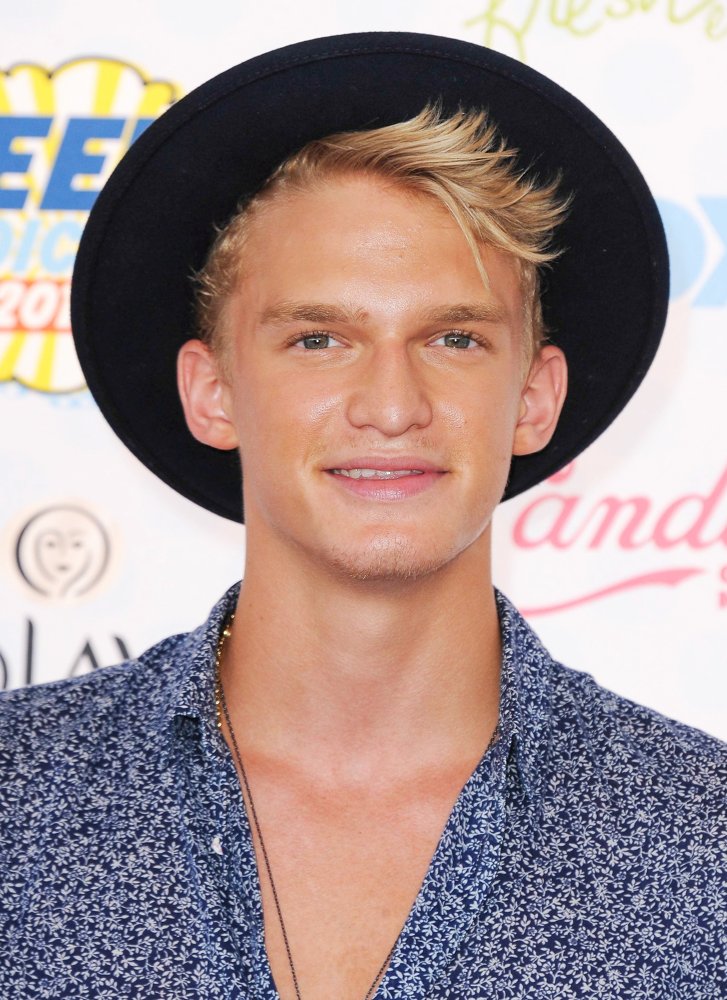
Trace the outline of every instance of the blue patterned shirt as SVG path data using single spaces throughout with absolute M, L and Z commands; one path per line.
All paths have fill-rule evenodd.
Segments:
M 599 688 L 591 677 L 556 664 L 512 606 L 498 593 L 503 646 L 499 735 L 459 794 L 376 997 L 380 1000 L 627 998 L 631 1000 L 712 1000 L 727 997 L 726 814 L 727 748 L 718 741 Z M 232 759 L 215 725 L 213 694 L 214 655 L 221 624 L 233 608 L 238 588 L 232 588 L 197 631 L 164 640 L 135 661 L 72 680 L 7 693 L 0 702 L 0 998 L 64 998 L 75 1000 L 277 998 L 264 947 L 260 890 L 251 836 Z

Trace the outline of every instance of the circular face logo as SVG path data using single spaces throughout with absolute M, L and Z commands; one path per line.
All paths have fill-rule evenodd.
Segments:
M 28 521 L 19 534 L 16 547 L 16 560 L 19 571 L 31 588 L 46 597 L 59 599 L 74 598 L 87 594 L 101 578 L 108 564 L 110 548 L 108 534 L 97 518 L 85 509 L 70 505 L 59 505 L 42 509 Z

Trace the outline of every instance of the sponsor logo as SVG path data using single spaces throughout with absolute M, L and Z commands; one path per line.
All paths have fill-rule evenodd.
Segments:
M 658 206 L 665 229 L 670 255 L 670 298 L 687 297 L 693 307 L 721 307 L 727 305 L 727 197 L 699 197 L 691 207 L 664 199 L 659 199 Z M 712 251 L 712 246 L 718 249 L 716 253 Z
M 97 516 L 86 507 L 73 503 L 58 503 L 35 511 L 19 523 L 12 536 L 15 567 L 27 591 L 46 605 L 43 615 L 25 617 L 4 633 L 0 647 L 0 690 L 48 680 L 80 675 L 131 657 L 129 645 L 123 635 L 98 624 L 95 613 L 92 625 L 86 614 L 73 606 L 96 596 L 111 576 L 112 552 L 109 532 Z
M 525 614 L 532 616 L 564 611 L 629 590 L 657 586 L 673 587 L 700 578 L 711 578 L 715 586 L 717 607 L 727 608 L 727 565 L 720 562 L 727 548 L 727 465 L 708 490 L 680 495 L 664 503 L 644 493 L 625 496 L 609 495 L 595 498 L 578 492 L 572 485 L 574 462 L 541 485 L 534 497 L 519 509 L 511 525 L 511 541 L 517 549 L 531 553 L 540 550 L 579 552 L 617 551 L 625 557 L 623 565 L 628 565 L 634 555 L 640 560 L 638 569 L 581 592 L 566 593 L 556 601 L 549 600 L 522 607 Z M 646 567 L 644 555 L 655 557 L 655 565 Z
M 45 508 L 35 513 L 25 524 L 18 535 L 15 551 L 17 569 L 24 580 L 35 593 L 54 601 L 90 596 L 96 589 L 109 564 L 110 548 L 108 533 L 98 519 L 89 511 L 74 505 L 58 505 Z
M 70 335 L 69 297 L 70 278 L 77 247 L 87 215 L 107 177 L 126 150 L 151 122 L 178 98 L 178 89 L 170 82 L 150 79 L 129 63 L 109 58 L 77 58 L 51 70 L 25 62 L 0 73 L 0 382 L 14 380 L 34 390 L 49 393 L 73 392 L 85 387 Z
M 15 656 L 0 648 L 0 690 L 21 686 L 25 686 L 45 680 L 79 676 L 132 657 L 128 646 L 122 635 L 99 633 L 92 636 L 83 636 L 60 653 L 57 630 L 46 625 L 44 632 L 40 623 L 30 618 L 25 618 L 15 645 Z M 54 673 L 48 674 L 47 669 L 50 662 Z
M 612 22 L 650 14 L 659 14 L 669 23 L 676 25 L 691 25 L 710 41 L 720 41 L 727 38 L 727 11 L 721 0 L 489 0 L 483 11 L 464 22 L 467 27 L 477 26 L 481 31 L 481 41 L 487 46 L 510 52 L 523 61 L 527 60 L 527 42 L 533 30 L 547 24 L 576 38 L 591 37 Z

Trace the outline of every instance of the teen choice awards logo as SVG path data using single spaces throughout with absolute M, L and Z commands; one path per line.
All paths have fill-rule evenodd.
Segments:
M 150 123 L 180 96 L 171 82 L 149 79 L 133 65 L 111 58 L 76 58 L 50 70 L 26 62 L 0 72 L 0 382 L 14 380 L 34 390 L 47 393 L 71 392 L 85 387 L 70 335 L 70 279 L 75 255 L 86 218 L 102 186 L 121 156 Z

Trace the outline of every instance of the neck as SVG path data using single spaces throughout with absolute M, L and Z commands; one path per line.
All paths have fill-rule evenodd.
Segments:
M 374 773 L 379 780 L 441 766 L 458 766 L 465 760 L 475 763 L 485 748 L 498 716 L 500 632 L 490 575 L 489 532 L 447 566 L 419 580 L 393 583 L 345 581 L 303 561 L 260 558 L 249 541 L 245 580 L 239 596 L 234 625 L 223 655 L 222 674 L 233 720 L 246 752 L 289 762 L 336 782 L 366 782 Z

